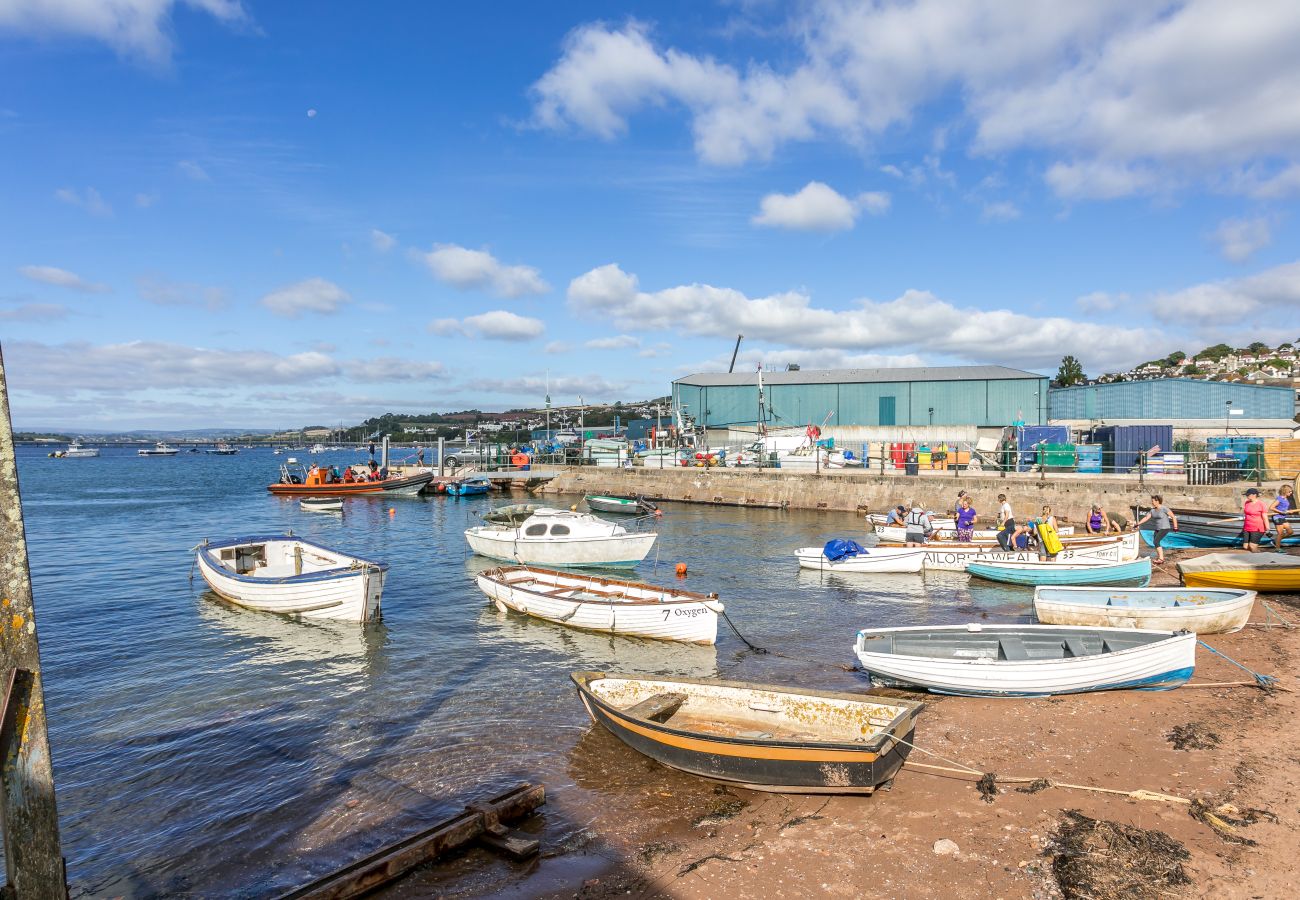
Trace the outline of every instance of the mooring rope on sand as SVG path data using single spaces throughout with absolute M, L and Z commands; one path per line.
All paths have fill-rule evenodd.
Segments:
M 1257 685 L 1264 690 L 1271 691 L 1277 687 L 1277 680 L 1275 676 L 1261 674 L 1254 671 L 1214 648 L 1203 641 L 1198 640 L 1198 644 L 1230 663 L 1246 672 L 1254 678 Z

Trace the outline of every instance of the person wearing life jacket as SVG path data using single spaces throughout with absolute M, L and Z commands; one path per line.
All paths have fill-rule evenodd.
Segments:
M 355 482 L 355 478 L 353 470 L 351 466 L 348 466 L 345 470 L 343 477 L 343 483 L 351 484 Z
M 907 546 L 921 546 L 925 544 L 926 540 L 933 531 L 933 525 L 927 512 L 913 501 L 905 523 L 905 542 Z

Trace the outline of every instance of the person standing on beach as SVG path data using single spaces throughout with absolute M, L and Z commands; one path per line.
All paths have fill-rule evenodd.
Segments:
M 1152 543 L 1157 552 L 1157 563 L 1163 564 L 1165 560 L 1162 542 L 1169 532 L 1178 530 L 1177 516 L 1169 509 L 1163 506 L 1163 496 L 1154 494 L 1150 497 L 1153 507 L 1132 526 L 1132 530 L 1137 530 L 1145 523 L 1150 521 L 1153 531 Z M 1264 504 L 1260 504 L 1261 512 Z
M 956 526 L 956 539 L 960 542 L 971 542 L 973 538 L 974 527 L 978 519 L 977 511 L 972 506 L 970 497 L 963 492 L 958 504 L 955 518 Z
M 1269 508 L 1270 519 L 1275 527 L 1277 534 L 1274 548 L 1281 548 L 1281 541 L 1293 535 L 1293 530 L 1287 521 L 1288 515 L 1294 510 L 1294 490 L 1291 484 L 1283 484 L 1279 490 L 1278 495 Z
M 1244 549 L 1250 552 L 1258 552 L 1260 543 L 1266 535 L 1268 530 L 1267 517 L 1267 506 L 1259 499 L 1260 495 L 1259 489 L 1251 488 L 1246 491 L 1246 499 L 1243 505 L 1243 513 Z

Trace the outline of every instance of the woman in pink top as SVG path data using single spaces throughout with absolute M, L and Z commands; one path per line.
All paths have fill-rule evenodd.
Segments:
M 1243 505 L 1244 550 L 1258 553 L 1261 540 L 1266 536 L 1268 529 L 1266 520 L 1267 506 L 1259 499 L 1260 493 L 1258 489 L 1251 488 L 1246 491 L 1246 500 Z

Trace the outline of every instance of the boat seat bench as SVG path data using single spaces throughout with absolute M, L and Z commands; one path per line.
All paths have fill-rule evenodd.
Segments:
M 1008 660 L 1028 660 L 1029 656 L 1020 638 L 1013 636 L 1007 635 L 999 638 L 999 650 L 1001 658 Z
M 622 711 L 627 715 L 652 721 L 662 723 L 675 715 L 688 698 L 687 694 L 679 693 L 660 693 L 652 696 Z
M 1076 637 L 1066 637 L 1063 642 L 1066 650 L 1069 655 L 1073 657 L 1080 657 L 1088 655 L 1092 655 L 1086 648 L 1080 639 Z

